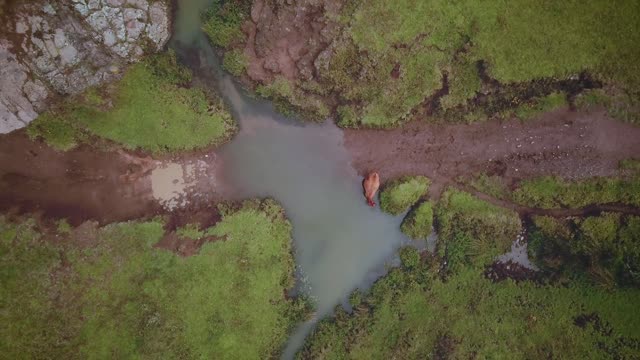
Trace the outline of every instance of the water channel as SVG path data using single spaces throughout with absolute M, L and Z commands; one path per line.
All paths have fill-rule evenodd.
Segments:
M 292 223 L 295 253 L 299 282 L 298 291 L 303 291 L 314 300 L 317 308 L 313 319 L 299 326 L 292 336 L 283 354 L 284 359 L 292 358 L 317 320 L 330 314 L 336 305 L 344 302 L 351 291 L 358 287 L 366 287 L 384 273 L 384 268 L 400 245 L 408 241 L 398 229 L 402 218 L 385 215 L 377 208 L 369 208 L 362 197 L 361 178 L 351 166 L 349 156 L 342 142 L 342 132 L 330 120 L 318 125 L 280 116 L 269 102 L 250 97 L 237 86 L 229 75 L 222 72 L 214 51 L 200 29 L 199 12 L 209 4 L 207 0 L 180 0 L 176 14 L 173 43 L 178 53 L 198 53 L 200 66 L 215 75 L 216 86 L 240 127 L 240 131 L 231 142 L 217 151 L 221 166 L 220 173 L 234 198 L 272 197 L 283 205 Z

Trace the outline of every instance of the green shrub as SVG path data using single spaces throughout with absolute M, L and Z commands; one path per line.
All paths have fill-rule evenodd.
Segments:
M 427 193 L 430 182 L 428 178 L 421 176 L 408 176 L 390 182 L 384 186 L 380 194 L 380 206 L 383 211 L 393 215 L 398 215 L 405 211 Z
M 484 266 L 494 261 L 495 257 L 508 251 L 521 230 L 521 223 L 518 214 L 513 211 L 495 206 L 464 192 L 448 189 L 442 196 L 436 209 L 437 228 L 438 234 L 437 251 L 440 256 L 446 259 L 448 268 L 455 272 L 459 270 L 466 265 L 477 266 Z
M 225 53 L 222 65 L 224 69 L 230 73 L 235 76 L 240 76 L 245 72 L 248 61 L 244 53 L 240 50 L 232 50 Z
M 426 239 L 432 232 L 433 215 L 432 202 L 423 202 L 409 212 L 401 224 L 401 231 L 411 239 Z

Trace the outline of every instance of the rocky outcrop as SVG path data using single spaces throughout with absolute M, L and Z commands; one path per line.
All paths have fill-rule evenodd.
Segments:
M 126 64 L 140 60 L 144 54 L 161 50 L 170 36 L 169 11 L 166 1 L 152 0 L 81 0 L 61 1 L 33 1 L 18 5 L 9 13 L 0 33 L 0 133 L 6 133 L 25 126 L 46 108 L 50 99 L 59 95 L 73 94 L 95 85 L 116 79 Z

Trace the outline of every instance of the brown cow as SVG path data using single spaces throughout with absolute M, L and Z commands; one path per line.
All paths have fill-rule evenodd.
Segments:
M 366 199 L 369 206 L 374 207 L 375 203 L 373 199 L 380 185 L 379 176 L 377 172 L 373 172 L 368 174 L 365 178 L 363 182 L 363 186 Z

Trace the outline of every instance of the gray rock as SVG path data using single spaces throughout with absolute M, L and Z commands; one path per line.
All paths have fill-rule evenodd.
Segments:
M 156 49 L 161 49 L 169 38 L 169 10 L 165 2 L 150 0 L 71 0 L 68 5 L 61 1 L 34 0 L 18 3 L 13 24 L 4 24 L 4 33 L 12 33 L 11 42 L 0 35 L 0 133 L 5 133 L 25 126 L 47 108 L 47 101 L 55 93 L 63 95 L 79 93 L 88 87 L 117 79 L 128 62 L 136 62 L 145 55 L 145 44 L 152 43 Z

